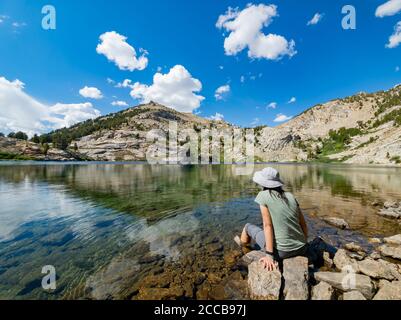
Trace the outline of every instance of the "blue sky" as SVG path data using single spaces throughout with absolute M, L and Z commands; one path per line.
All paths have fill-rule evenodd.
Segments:
M 196 95 L 203 97 L 198 108 L 188 108 L 204 117 L 221 114 L 226 121 L 244 126 L 263 124 L 274 126 L 280 123 L 274 121 L 279 114 L 292 117 L 315 104 L 361 91 L 374 91 L 389 88 L 400 82 L 401 46 L 386 47 L 397 23 L 401 20 L 401 15 L 395 11 L 384 17 L 377 17 L 374 12 L 387 0 L 319 1 L 307 0 L 265 1 L 261 2 L 212 0 L 199 1 L 175 0 L 132 1 L 120 0 L 43 1 L 1 0 L 0 7 L 0 74 L 8 84 L 17 79 L 26 85 L 17 88 L 38 103 L 48 106 L 59 104 L 57 117 L 69 116 L 75 118 L 64 109 L 86 103 L 103 114 L 118 111 L 126 107 L 111 105 L 112 101 L 125 101 L 132 107 L 147 97 L 157 95 L 150 89 L 155 73 L 168 74 L 175 65 L 183 66 L 192 79 L 198 79 L 203 88 Z M 247 3 L 277 6 L 269 25 L 259 30 L 262 35 L 275 34 L 295 43 L 292 54 L 285 54 L 277 59 L 268 59 L 258 46 L 251 58 L 248 54 L 249 46 L 229 56 L 223 42 L 230 34 L 229 29 L 215 27 L 219 16 L 226 14 L 229 7 L 238 8 L 237 13 L 247 8 Z M 137 58 L 144 54 L 147 59 L 146 69 L 140 70 L 121 70 L 115 62 L 96 50 L 101 35 L 112 31 L 127 38 L 125 42 L 135 49 Z M 1 120 L 18 107 L 0 102 L 0 131 L 6 132 L 14 128 L 26 128 L 28 119 L 21 125 L 14 119 Z M 57 20 L 56 30 L 43 30 L 41 8 L 47 4 L 51 4 L 56 8 Z M 341 8 L 350 3 L 356 8 L 356 30 L 343 30 Z M 86 86 L 100 89 L 103 99 L 93 99 L 80 95 L 79 91 Z M 135 82 L 146 88 L 137 90 L 138 100 L 129 95 Z M 216 99 L 216 89 L 229 84 L 229 92 Z M 323 17 L 317 24 L 306 25 L 317 12 Z M 130 78 L 130 87 L 116 88 L 116 84 Z M 272 102 L 276 102 L 276 108 L 265 108 Z M 293 97 L 297 98 L 294 103 L 287 103 Z M 116 82 L 108 84 L 108 78 Z M 140 48 L 145 49 L 147 53 L 140 52 Z M 14 101 L 12 97 L 5 101 Z M 88 112 L 93 116 L 98 113 Z

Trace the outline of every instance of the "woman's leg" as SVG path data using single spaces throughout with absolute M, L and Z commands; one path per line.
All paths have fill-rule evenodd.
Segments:
M 249 244 L 252 240 L 256 242 L 258 246 L 262 249 L 265 249 L 265 238 L 263 229 L 254 225 L 250 224 L 246 224 L 241 235 L 241 242 L 244 244 Z

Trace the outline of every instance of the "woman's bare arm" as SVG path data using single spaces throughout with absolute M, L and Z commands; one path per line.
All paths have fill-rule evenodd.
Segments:
M 299 217 L 299 221 L 304 234 L 306 239 L 308 239 L 308 230 L 306 222 L 303 214 L 300 208 L 301 207 L 298 207 Z
M 274 248 L 273 243 L 273 238 L 274 234 L 273 231 L 273 226 L 269 210 L 266 206 L 260 206 L 261 213 L 263 221 L 264 232 L 266 244 L 266 248 L 265 248 L 267 252 L 273 252 Z

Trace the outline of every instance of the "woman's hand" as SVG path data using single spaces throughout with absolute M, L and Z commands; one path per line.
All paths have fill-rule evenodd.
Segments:
M 267 256 L 260 259 L 259 262 L 263 264 L 264 268 L 268 270 L 268 271 L 272 271 L 277 269 L 277 262 L 275 262 L 273 258 L 269 256 Z

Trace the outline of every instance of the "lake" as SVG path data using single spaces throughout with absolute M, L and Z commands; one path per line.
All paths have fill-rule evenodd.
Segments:
M 141 163 L 47 163 L 5 162 L 0 164 L 0 299 L 152 299 L 169 298 L 192 299 L 247 298 L 240 285 L 245 275 L 234 266 L 240 254 L 232 239 L 239 233 L 246 222 L 261 223 L 259 209 L 253 200 L 260 189 L 251 180 L 251 175 L 238 176 L 235 165 L 206 165 L 202 166 L 152 165 Z M 401 200 L 401 169 L 387 167 L 332 165 L 268 164 L 279 170 L 288 190 L 294 193 L 306 215 L 311 237 L 319 235 L 336 245 L 349 241 L 355 241 L 369 248 L 368 237 L 385 236 L 401 233 L 401 224 L 379 216 L 373 201 Z M 57 276 L 57 288 L 50 292 L 42 289 L 42 267 L 49 265 L 54 266 Z M 321 218 L 331 216 L 344 218 L 349 222 L 352 231 L 342 231 L 326 225 Z M 255 165 L 255 171 L 268 165 Z

